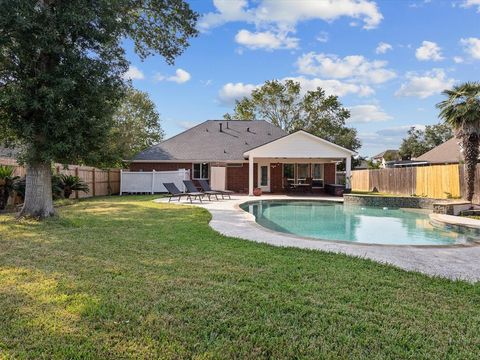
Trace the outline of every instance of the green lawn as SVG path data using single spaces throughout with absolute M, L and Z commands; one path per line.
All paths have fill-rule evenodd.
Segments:
M 208 228 L 209 212 L 198 208 L 152 203 L 150 197 L 118 197 L 85 201 L 59 208 L 60 217 L 43 223 L 29 221 L 17 222 L 9 215 L 0 215 L 0 358 L 113 358 L 294 358 L 478 358 L 480 354 L 480 285 L 437 279 L 350 257 L 305 250 L 277 248 L 222 236 Z

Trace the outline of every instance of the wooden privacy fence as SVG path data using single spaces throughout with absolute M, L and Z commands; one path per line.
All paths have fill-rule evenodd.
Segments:
M 447 165 L 438 165 L 414 167 L 361 170 L 352 171 L 352 177 L 351 182 L 353 191 L 372 191 L 375 187 L 379 192 L 403 195 L 413 195 L 434 198 L 458 198 L 464 195 L 465 188 L 464 183 L 464 166 L 457 164 L 451 164 Z M 477 167 L 477 178 L 475 186 L 480 189 L 480 173 L 480 167 Z M 476 197 L 480 198 L 480 194 L 476 193 Z
M 72 175 L 77 176 L 89 186 L 89 192 L 86 193 L 75 191 L 72 197 L 79 198 L 119 194 L 120 190 L 120 169 L 100 169 L 93 167 L 74 165 L 65 166 L 60 164 L 55 164 L 55 172 L 58 174 Z M 26 171 L 25 167 L 18 165 L 16 161 L 8 158 L 0 158 L 0 165 L 11 165 L 15 167 L 14 175 L 22 177 L 26 175 Z

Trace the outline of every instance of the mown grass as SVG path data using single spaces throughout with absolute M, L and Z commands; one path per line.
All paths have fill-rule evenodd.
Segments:
M 209 212 L 198 208 L 152 203 L 150 197 L 123 197 L 90 200 L 59 208 L 59 217 L 42 223 L 27 221 L 16 222 L 11 215 L 0 215 L 0 358 L 118 359 L 123 358 L 373 358 L 478 358 L 480 351 L 480 285 L 436 279 L 368 261 L 344 256 L 304 250 L 277 248 L 222 236 L 208 226 Z

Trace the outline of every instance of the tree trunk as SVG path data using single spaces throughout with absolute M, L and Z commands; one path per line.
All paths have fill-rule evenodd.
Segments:
M 475 133 L 464 136 L 462 140 L 464 152 L 465 166 L 465 173 L 466 195 L 468 201 L 472 201 L 474 193 L 474 189 L 476 168 L 477 163 L 479 154 L 479 148 L 480 140 L 477 134 Z
M 43 219 L 54 215 L 54 210 L 52 196 L 52 185 L 50 164 L 34 164 L 32 165 L 27 165 L 26 172 L 26 181 L 24 205 L 19 215 L 21 217 L 31 217 L 39 219 Z

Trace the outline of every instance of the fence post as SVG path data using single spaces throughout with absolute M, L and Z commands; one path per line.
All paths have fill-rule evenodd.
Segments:
M 112 191 L 111 190 L 111 182 L 110 173 L 110 169 L 107 169 L 107 192 L 108 196 L 111 196 Z
M 78 167 L 79 166 L 75 167 L 75 176 L 78 177 L 79 177 L 79 172 Z M 75 199 L 78 199 L 79 198 L 79 194 L 77 189 L 75 192 Z
M 123 187 L 123 169 L 120 169 L 120 196 L 122 196 L 123 192 L 122 185 Z
M 155 171 L 153 168 L 152 173 L 152 180 L 151 184 L 152 184 L 151 190 L 151 194 L 154 194 L 155 178 Z
M 93 168 L 92 171 L 92 196 L 95 197 L 96 195 L 96 183 L 95 168 Z

